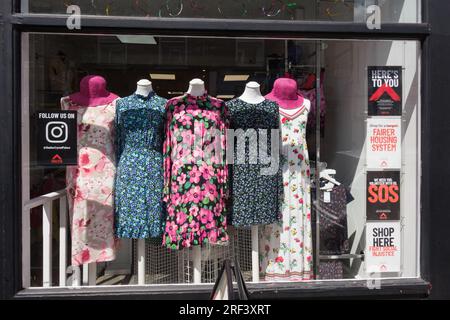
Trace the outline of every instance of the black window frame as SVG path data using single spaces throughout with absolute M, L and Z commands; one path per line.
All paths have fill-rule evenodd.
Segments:
M 28 298 L 72 298 L 76 297 L 127 298 L 174 298 L 207 299 L 213 285 L 177 286 L 153 286 L 113 287 L 109 288 L 83 287 L 76 291 L 64 288 L 21 289 L 21 179 L 21 78 L 21 33 L 26 32 L 41 32 L 77 34 L 91 34 L 149 33 L 165 35 L 216 36 L 283 38 L 336 39 L 358 39 L 415 40 L 420 41 L 422 50 L 421 89 L 422 112 L 421 117 L 422 154 L 421 207 L 420 259 L 421 273 L 420 278 L 414 279 L 381 280 L 381 289 L 371 291 L 364 280 L 332 281 L 316 281 L 312 283 L 293 283 L 281 284 L 275 288 L 262 284 L 248 284 L 255 299 L 279 298 L 384 297 L 426 297 L 430 295 L 430 282 L 435 280 L 434 274 L 441 271 L 431 243 L 445 235 L 434 232 L 444 229 L 432 220 L 431 211 L 447 208 L 444 200 L 437 201 L 431 190 L 437 180 L 436 161 L 430 153 L 440 147 L 439 140 L 430 142 L 439 133 L 431 126 L 435 124 L 443 126 L 445 122 L 435 113 L 441 109 L 439 97 L 445 97 L 445 92 L 432 91 L 432 81 L 445 80 L 445 70 L 450 69 L 450 63 L 446 62 L 443 69 L 433 68 L 431 57 L 438 56 L 443 49 L 432 39 L 444 36 L 446 27 L 450 29 L 450 24 L 442 12 L 450 12 L 450 4 L 444 0 L 422 0 L 422 23 L 383 23 L 381 30 L 369 30 L 364 23 L 342 22 L 242 20 L 237 19 L 225 20 L 180 18 L 154 18 L 83 16 L 81 30 L 70 31 L 66 27 L 66 15 L 20 13 L 20 0 L 9 0 L 0 2 L 0 42 L 2 46 L 0 54 L 0 96 L 2 100 L 0 122 L 0 177 L 0 297 L 17 299 Z M 444 152 L 439 159 L 450 160 L 450 152 Z M 444 273 L 446 283 L 450 282 L 450 273 L 447 269 Z M 435 22 L 438 26 L 436 35 L 431 27 Z M 448 40 L 444 50 L 450 53 L 450 45 Z M 449 293 L 441 287 L 443 295 Z

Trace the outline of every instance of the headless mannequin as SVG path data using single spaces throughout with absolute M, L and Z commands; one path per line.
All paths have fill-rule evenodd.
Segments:
M 145 253 L 146 255 L 145 248 L 145 239 L 138 239 L 138 285 L 145 285 Z M 152 83 L 146 79 L 142 79 L 137 82 L 137 88 L 135 94 L 140 96 L 147 97 L 153 92 Z
M 138 95 L 146 97 L 148 97 L 153 91 L 152 85 L 151 81 L 150 81 L 146 79 L 141 79 L 141 80 L 137 82 L 137 88 L 135 93 Z
M 189 95 L 196 96 L 196 97 L 204 95 L 206 92 L 204 81 L 200 79 L 196 78 L 194 79 L 192 79 L 189 83 L 189 87 L 187 92 Z
M 259 282 L 259 247 L 258 230 L 258 226 L 251 226 L 252 260 L 252 280 L 255 282 Z M 260 86 L 256 81 L 252 81 L 247 83 L 244 91 L 242 95 L 238 99 L 250 104 L 258 104 L 266 100 L 262 95 L 260 91 Z
M 262 95 L 260 91 L 260 85 L 256 82 L 252 81 L 247 83 L 245 89 L 243 93 L 239 98 L 241 100 L 248 103 L 253 104 L 257 104 L 263 102 L 265 99 Z

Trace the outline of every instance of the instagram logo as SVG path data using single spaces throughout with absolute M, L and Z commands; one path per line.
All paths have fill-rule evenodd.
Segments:
M 45 133 L 46 131 L 46 138 L 47 142 L 52 143 L 64 143 L 67 141 L 68 137 L 68 128 L 67 124 L 63 122 L 54 121 L 52 122 L 47 123 Z

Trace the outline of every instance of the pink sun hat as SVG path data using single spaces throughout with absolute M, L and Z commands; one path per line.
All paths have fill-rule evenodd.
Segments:
M 69 96 L 70 100 L 81 106 L 89 106 L 89 107 L 102 105 L 106 105 L 110 103 L 119 97 L 115 94 L 110 92 L 106 89 L 106 81 L 103 77 L 96 75 L 88 75 L 83 78 L 80 83 L 80 92 L 74 93 Z
M 298 94 L 297 83 L 295 80 L 288 78 L 278 78 L 274 83 L 273 89 L 270 93 L 265 96 L 265 98 L 272 101 L 277 102 L 280 107 L 286 109 L 294 109 L 303 105 L 305 99 L 300 95 Z

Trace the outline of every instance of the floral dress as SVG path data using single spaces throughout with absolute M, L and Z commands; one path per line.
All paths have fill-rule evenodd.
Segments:
M 310 101 L 305 99 L 303 106 L 296 111 L 297 116 L 292 118 L 280 108 L 281 133 L 282 137 L 283 175 L 283 188 L 282 217 L 279 223 L 263 227 L 260 234 L 260 256 L 261 268 L 265 275 L 265 281 L 286 281 L 307 280 L 312 278 L 312 242 L 311 219 L 310 176 L 310 167 L 306 142 L 306 126 Z
M 164 119 L 166 99 L 159 97 L 152 92 L 146 97 L 136 94 L 124 98 L 117 101 L 115 122 L 116 130 L 117 169 L 115 185 L 115 233 L 118 238 L 128 238 L 141 239 L 161 236 L 163 231 L 164 208 L 162 199 L 163 179 L 163 166 L 162 143 L 164 131 Z
M 282 180 L 280 162 L 279 149 L 274 150 L 276 158 L 269 159 L 270 164 L 258 154 L 262 145 L 267 146 L 267 155 L 271 156 L 271 141 L 273 133 L 278 133 L 275 138 L 279 140 L 279 109 L 278 104 L 267 99 L 257 104 L 251 104 L 239 99 L 234 99 L 226 103 L 230 114 L 230 128 L 235 130 L 233 135 L 236 139 L 234 145 L 234 165 L 229 165 L 230 177 L 230 204 L 229 223 L 237 227 L 248 227 L 254 225 L 275 223 L 278 219 L 280 212 L 280 195 L 282 191 Z M 248 136 L 248 143 L 244 142 Z M 244 152 L 240 157 L 239 152 Z M 247 129 L 255 129 L 251 132 Z
M 228 242 L 226 209 L 225 202 L 227 195 L 227 169 L 225 155 L 227 120 L 227 109 L 223 101 L 209 96 L 205 94 L 198 97 L 187 94 L 183 96 L 174 98 L 166 103 L 166 133 L 164 145 L 164 199 L 167 203 L 167 218 L 163 240 L 163 245 L 173 249 L 195 245 L 214 244 L 224 244 Z
M 72 265 L 80 265 L 88 263 L 110 261 L 115 259 L 114 219 L 113 198 L 113 188 L 115 172 L 114 131 L 115 101 L 109 104 L 91 107 L 80 106 L 72 102 L 68 96 L 61 100 L 62 110 L 77 110 L 78 138 L 78 166 L 68 166 L 66 171 L 67 189 L 71 225 L 72 245 Z

